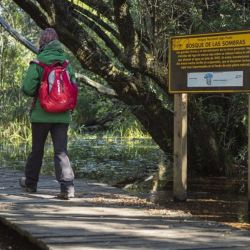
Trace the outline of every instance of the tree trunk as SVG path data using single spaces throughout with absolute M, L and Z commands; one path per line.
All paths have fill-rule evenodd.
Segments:
M 65 0 L 38 0 L 34 1 L 28 0 L 13 0 L 16 4 L 29 14 L 34 21 L 42 28 L 49 27 L 54 27 L 58 33 L 60 41 L 66 45 L 76 57 L 83 68 L 93 72 L 104 79 L 114 89 L 118 99 L 128 105 L 133 113 L 152 137 L 155 141 L 166 154 L 172 153 L 173 129 L 173 123 L 172 98 L 167 91 L 167 66 L 152 56 L 153 54 L 144 42 L 142 37 L 138 36 L 133 19 L 130 13 L 130 7 L 127 0 L 113 0 L 113 6 L 106 5 L 104 1 L 78 1 L 77 5 Z M 194 123 L 192 119 L 197 115 L 193 109 L 189 115 L 192 129 L 189 135 L 190 165 L 197 164 L 198 157 L 204 159 L 200 164 L 206 164 L 208 170 L 210 165 L 215 171 L 222 166 L 223 162 L 219 160 L 219 151 L 217 143 L 212 130 L 201 117 L 198 117 Z M 86 13 L 90 10 L 79 3 L 82 2 L 96 10 L 98 14 L 91 20 L 91 12 L 86 20 Z M 110 34 L 115 34 L 119 33 L 119 37 L 115 36 L 113 37 L 106 35 L 105 31 L 108 25 Z M 109 11 L 102 11 L 106 8 Z M 105 25 L 101 24 L 105 21 Z

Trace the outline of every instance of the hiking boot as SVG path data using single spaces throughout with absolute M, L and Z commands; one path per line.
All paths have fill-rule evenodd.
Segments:
M 57 195 L 58 200 L 59 199 L 68 200 L 71 198 L 74 198 L 75 196 L 73 192 L 61 192 L 61 193 Z
M 30 187 L 26 185 L 26 177 L 21 177 L 19 181 L 20 186 L 27 192 L 30 193 L 35 193 L 37 191 L 36 187 Z

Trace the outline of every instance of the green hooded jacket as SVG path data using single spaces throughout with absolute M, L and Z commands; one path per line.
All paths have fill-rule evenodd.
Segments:
M 63 112 L 59 113 L 50 113 L 43 110 L 40 104 L 39 98 L 37 99 L 35 104 L 31 112 L 30 119 L 32 123 L 71 123 L 71 115 L 70 111 Z M 31 97 L 35 96 L 39 88 L 43 72 L 43 68 L 36 64 L 32 63 L 29 67 L 23 80 L 22 86 L 22 90 L 24 94 Z M 50 64 L 56 61 L 64 62 L 66 59 L 61 43 L 57 40 L 54 40 L 47 44 L 39 53 L 37 57 L 37 60 L 42 62 L 46 64 Z M 76 82 L 74 73 L 72 68 L 69 63 L 68 68 L 69 74 L 72 82 Z

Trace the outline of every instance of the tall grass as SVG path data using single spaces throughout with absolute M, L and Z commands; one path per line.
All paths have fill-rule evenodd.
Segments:
M 24 143 L 31 143 L 31 137 L 32 139 L 31 132 L 31 128 L 29 123 L 23 123 L 16 121 L 14 121 L 10 123 L 9 122 L 8 126 L 1 125 L 0 128 L 0 143 L 3 144 L 7 144 L 18 145 Z
M 113 122 L 109 129 L 110 130 L 106 130 L 105 137 L 118 137 L 123 138 L 128 140 L 135 139 L 151 139 L 151 137 L 149 134 L 135 118 L 130 112 L 124 112 L 118 119 Z

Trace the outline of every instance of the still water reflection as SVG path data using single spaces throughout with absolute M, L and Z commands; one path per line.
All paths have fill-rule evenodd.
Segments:
M 116 184 L 129 179 L 134 180 L 141 179 L 150 175 L 156 170 L 160 158 L 164 157 L 163 153 L 155 143 L 150 139 L 138 139 L 128 140 L 121 138 L 114 138 L 86 139 L 81 138 L 69 141 L 69 156 L 77 177 L 83 177 L 95 179 L 111 184 Z M 2 166 L 9 167 L 13 169 L 23 170 L 28 155 L 31 149 L 29 145 L 11 146 L 13 145 L 0 145 L 0 163 Z M 46 147 L 42 170 L 42 173 L 47 174 L 54 174 L 53 159 L 53 149 L 50 138 L 46 146 Z

